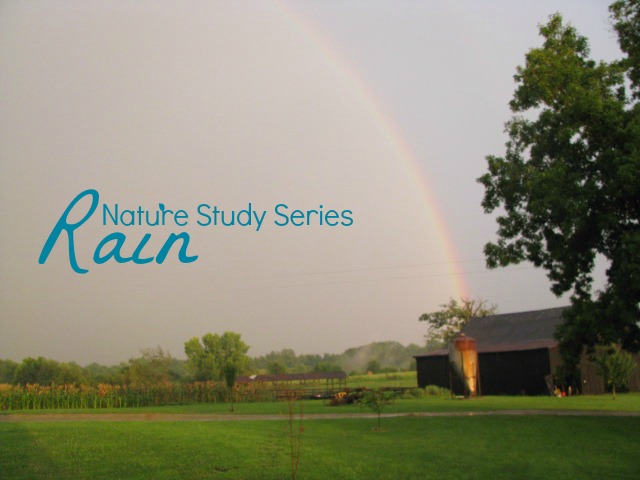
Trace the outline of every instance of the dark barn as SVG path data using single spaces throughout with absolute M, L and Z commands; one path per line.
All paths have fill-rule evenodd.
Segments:
M 475 339 L 478 353 L 479 391 L 481 395 L 537 395 L 550 394 L 553 390 L 553 375 L 560 362 L 558 342 L 554 338 L 555 327 L 562 322 L 562 313 L 565 307 L 534 311 L 495 315 L 473 319 L 463 328 L 462 333 Z M 422 355 L 416 356 L 418 386 L 435 385 L 451 389 L 454 394 L 459 395 L 464 393 L 463 385 L 450 368 L 448 349 L 441 349 Z M 579 392 L 586 394 L 600 394 L 606 391 L 604 381 L 596 372 L 595 366 L 583 354 L 580 365 L 580 379 L 576 379 Z M 629 379 L 628 387 L 629 391 L 640 391 L 640 367 L 636 369 Z M 635 356 L 640 366 L 640 355 Z

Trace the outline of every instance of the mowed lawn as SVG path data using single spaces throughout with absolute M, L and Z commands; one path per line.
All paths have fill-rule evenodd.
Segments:
M 640 466 L 640 417 L 558 416 L 503 416 L 427 417 L 382 418 L 383 431 L 374 431 L 375 419 L 304 420 L 298 479 L 548 479 L 552 478 L 607 479 L 637 479 Z M 174 422 L 84 422 L 76 421 L 54 422 L 0 423 L 0 479 L 20 479 L 291 479 L 289 423 L 284 420 Z

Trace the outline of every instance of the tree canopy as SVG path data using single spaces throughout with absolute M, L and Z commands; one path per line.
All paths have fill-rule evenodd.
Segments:
M 632 351 L 640 350 L 640 105 L 640 1 L 617 1 L 610 7 L 612 23 L 625 58 L 608 63 L 591 60 L 588 41 L 556 13 L 539 29 L 545 44 L 527 52 L 525 65 L 517 68 L 515 79 L 517 86 L 510 106 L 514 116 L 505 124 L 509 138 L 504 156 L 487 156 L 488 171 L 477 180 L 486 188 L 482 204 L 486 213 L 498 211 L 498 240 L 485 245 L 486 264 L 491 268 L 528 261 L 546 270 L 554 293 L 558 296 L 571 291 L 572 305 L 557 333 L 565 358 L 577 358 L 584 345 L 617 343 Z M 607 263 L 606 284 L 602 291 L 593 292 L 593 272 L 597 258 Z
M 249 368 L 250 359 L 246 354 L 249 348 L 241 339 L 241 335 L 233 332 L 226 332 L 222 335 L 208 333 L 203 336 L 201 342 L 196 336 L 185 342 L 185 352 L 188 358 L 187 367 L 194 379 L 199 381 L 214 380 L 218 381 L 225 380 L 225 368 L 228 373 L 233 370 L 236 374 L 245 372 Z
M 159 347 L 153 348 L 146 348 L 141 351 L 142 356 L 138 358 L 133 358 L 129 360 L 129 364 L 126 370 L 126 378 L 127 382 L 133 385 L 153 385 L 170 381 L 170 369 L 173 359 L 170 354 Z
M 20 364 L 15 364 L 13 367 L 14 378 L 12 383 L 20 384 L 24 385 L 29 384 L 50 385 L 54 384 L 59 385 L 66 384 L 83 383 L 85 380 L 84 374 L 81 367 L 73 362 L 66 363 L 40 357 L 36 358 L 29 357 L 24 359 Z
M 461 330 L 471 318 L 485 316 L 495 314 L 497 310 L 497 306 L 489 303 L 488 301 L 481 299 L 461 298 L 459 304 L 457 300 L 451 298 L 449 303 L 440 305 L 442 309 L 438 311 L 421 315 L 418 320 L 427 322 L 430 330 L 426 336 L 427 344 L 445 344 L 452 341 L 457 333 Z
M 599 374 L 603 377 L 607 385 L 611 387 L 614 400 L 616 397 L 616 389 L 626 386 L 631 375 L 637 367 L 636 361 L 632 355 L 622 350 L 614 344 L 607 347 L 599 347 L 594 358 L 595 365 Z

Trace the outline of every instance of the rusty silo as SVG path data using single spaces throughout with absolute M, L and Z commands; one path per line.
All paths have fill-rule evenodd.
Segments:
M 465 390 L 465 396 L 475 396 L 479 395 L 479 380 L 478 357 L 476 343 L 475 339 L 460 332 L 454 339 L 449 348 L 449 359 L 452 369 L 462 382 Z

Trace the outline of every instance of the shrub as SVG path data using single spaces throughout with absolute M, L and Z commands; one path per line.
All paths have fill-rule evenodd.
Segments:
M 386 406 L 393 404 L 396 396 L 394 392 L 381 390 L 379 389 L 365 392 L 359 401 L 359 405 L 369 407 L 373 412 L 377 414 L 377 430 L 380 431 L 381 415 Z
M 442 397 L 451 396 L 451 392 L 448 389 L 434 385 L 427 385 L 424 389 L 424 395 L 427 396 L 438 396 Z

